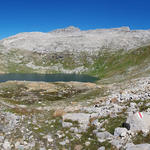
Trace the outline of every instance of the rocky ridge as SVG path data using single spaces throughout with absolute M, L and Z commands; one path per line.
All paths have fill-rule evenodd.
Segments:
M 102 29 L 92 30 L 82 31 L 79 29 L 72 26 L 64 29 L 60 29 L 47 33 L 37 32 L 21 33 L 11 37 L 4 39 L 0 41 L 0 45 L 4 47 L 5 51 L 7 50 L 16 49 L 20 49 L 37 52 L 43 53 L 52 52 L 58 52 L 69 51 L 74 53 L 84 51 L 90 53 L 94 53 L 97 51 L 105 49 L 118 50 L 123 49 L 128 50 L 132 49 L 146 45 L 150 43 L 150 30 L 130 30 L 129 27 L 125 27 L 110 29 Z
M 116 28 L 110 29 L 100 29 L 83 31 L 77 28 L 73 27 L 67 27 L 69 28 L 55 30 L 48 33 L 36 32 L 21 33 L 7 38 L 0 41 L 0 73 L 41 73 L 45 74 L 54 73 L 84 73 L 100 77 L 106 76 L 106 72 L 113 69 L 111 65 L 115 62 L 116 68 L 117 69 L 120 67 L 118 66 L 123 64 L 124 72 L 131 72 L 131 74 L 136 74 L 144 71 L 145 72 L 149 71 L 149 57 L 148 53 L 150 50 L 149 43 L 150 45 L 150 30 L 131 30 L 127 27 Z M 137 63 L 142 60 L 140 68 Z M 129 64 L 128 57 L 133 63 Z M 114 72 L 118 72 L 118 70 L 113 70 Z M 144 56 L 147 61 L 144 61 Z M 133 61 L 134 58 L 138 60 Z M 100 75 L 104 72 L 104 75 Z M 138 54 L 141 53 L 141 55 Z

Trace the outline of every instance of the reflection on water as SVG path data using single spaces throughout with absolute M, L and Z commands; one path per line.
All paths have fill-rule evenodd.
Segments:
M 73 74 L 1 74 L 0 77 L 0 82 L 3 82 L 12 80 L 25 81 L 23 80 L 28 81 L 36 81 L 53 82 L 61 81 L 66 82 L 72 81 L 87 82 L 94 82 L 99 79 L 98 78 L 87 75 Z

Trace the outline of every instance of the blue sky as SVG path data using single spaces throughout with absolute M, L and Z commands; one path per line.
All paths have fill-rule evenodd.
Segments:
M 132 29 L 150 29 L 150 0 L 0 0 L 0 39 L 16 34 L 20 32 L 27 32 L 36 31 L 47 32 L 59 28 L 63 28 L 72 25 L 78 27 L 83 30 L 101 28 L 110 28 L 124 26 L 128 26 Z

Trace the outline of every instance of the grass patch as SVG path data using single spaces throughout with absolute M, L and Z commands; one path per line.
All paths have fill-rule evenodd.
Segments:
M 28 90 L 28 87 L 25 86 L 25 84 L 19 84 L 15 82 L 9 83 L 5 82 L 7 83 L 2 83 L 0 89 L 0 97 L 6 102 L 13 104 L 31 105 L 39 104 L 40 101 L 40 105 L 41 104 L 54 101 L 66 100 L 70 100 L 70 98 L 74 96 L 74 97 L 85 91 L 85 89 L 81 90 L 82 89 L 77 89 L 67 85 L 64 83 L 65 84 L 60 84 L 56 83 L 57 89 L 56 91 L 49 92 L 43 89 L 35 90 Z
M 143 47 L 138 49 L 127 52 L 126 53 L 122 50 L 113 53 L 107 52 L 99 53 L 99 55 L 92 66 L 90 68 L 90 74 L 96 76 L 100 77 L 101 79 L 103 78 L 107 78 L 111 77 L 115 75 L 125 75 L 129 73 L 132 75 L 139 70 L 139 72 L 150 63 L 150 46 L 146 46 L 148 47 Z M 132 71 L 128 71 L 128 70 L 131 66 L 133 69 Z M 136 68 L 137 66 L 139 68 Z M 135 68 L 133 68 L 134 66 Z
M 144 136 L 143 135 L 142 131 L 140 132 L 134 137 L 133 138 L 132 140 L 134 144 L 138 144 L 149 143 L 150 145 L 150 132 L 148 135 Z
M 122 127 L 122 122 L 123 124 L 126 120 L 126 117 L 124 116 L 118 116 L 114 118 L 110 118 L 106 119 L 109 121 L 106 123 L 105 122 L 103 126 L 106 130 L 107 131 L 111 133 L 111 134 L 115 134 L 114 133 L 115 128 L 120 127 Z
M 33 108 L 28 109 L 26 108 L 22 108 L 17 107 L 13 108 L 9 108 L 4 111 L 9 112 L 22 116 L 20 115 L 24 115 L 27 116 L 36 114 L 41 113 L 41 111 Z
M 94 98 L 102 96 L 102 97 L 108 95 L 105 93 L 106 89 L 104 88 L 100 88 L 102 89 L 98 89 L 90 90 L 86 92 L 82 93 L 78 95 L 75 96 L 77 97 L 70 99 L 73 101 L 82 101 L 90 99 L 94 99 Z
M 0 88 L 0 97 L 7 98 L 20 97 L 24 94 L 21 92 L 28 89 L 22 84 L 13 84 L 9 83 L 9 84 L 2 85 Z
M 73 126 L 79 127 L 79 122 L 77 121 L 73 121 L 70 119 L 66 119 L 65 122 L 68 122 L 73 124 Z

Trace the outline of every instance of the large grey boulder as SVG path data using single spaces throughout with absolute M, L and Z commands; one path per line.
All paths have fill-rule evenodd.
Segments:
M 87 131 L 86 130 L 88 127 L 90 116 L 90 114 L 82 113 L 68 113 L 63 116 L 63 121 L 67 120 L 65 121 L 69 120 L 74 121 L 77 121 L 79 124 L 80 127 L 83 131 Z
M 150 150 L 150 144 L 140 144 L 136 145 L 128 145 L 126 149 L 127 150 Z
M 109 131 L 106 131 L 102 132 L 97 132 L 96 135 L 98 139 L 99 142 L 104 142 L 105 140 L 109 140 L 113 138 L 113 135 L 108 132 Z
M 69 122 L 62 122 L 62 127 L 67 128 L 71 127 L 73 124 Z
M 128 130 L 126 128 L 122 128 L 118 127 L 119 128 L 116 128 L 114 132 L 114 136 L 116 136 L 125 137 L 127 134 Z
M 146 112 L 139 112 L 135 113 L 131 115 L 128 116 L 130 117 L 128 117 L 126 122 L 130 124 L 130 130 L 133 132 L 144 131 L 142 132 L 146 133 L 150 131 L 150 114 Z
M 116 139 L 114 138 L 111 142 L 111 144 L 117 148 L 118 150 L 123 147 L 124 144 L 124 140 L 120 139 Z
M 91 114 L 81 113 L 68 113 L 64 115 L 63 114 L 63 119 L 64 121 L 67 120 L 77 121 L 82 124 L 88 124 L 89 123 L 90 115 Z
M 97 149 L 99 150 L 105 150 L 105 147 L 103 146 L 99 148 Z

